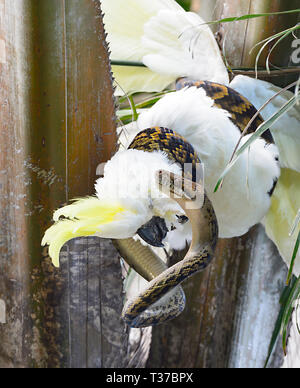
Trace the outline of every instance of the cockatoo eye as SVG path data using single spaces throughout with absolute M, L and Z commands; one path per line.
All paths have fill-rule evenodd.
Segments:
M 158 247 L 164 247 L 164 244 L 162 242 L 166 236 L 168 232 L 169 231 L 163 218 L 157 216 L 153 216 L 152 219 L 145 224 L 140 227 L 137 231 L 137 234 L 147 243 L 153 246 Z

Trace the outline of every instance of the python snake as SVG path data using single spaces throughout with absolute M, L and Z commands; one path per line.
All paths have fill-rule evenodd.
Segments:
M 193 148 L 184 138 L 170 129 L 158 127 L 142 130 L 133 140 L 128 148 L 151 152 L 157 150 L 164 151 L 170 159 L 180 164 L 182 169 L 187 162 L 193 166 L 191 176 L 177 177 L 165 171 L 157 172 L 157 184 L 162 192 L 168 191 L 176 202 L 183 208 L 192 225 L 192 242 L 188 251 L 183 260 L 168 268 L 164 262 L 148 247 L 133 239 L 116 240 L 115 244 L 121 255 L 130 266 L 149 282 L 146 288 L 131 300 L 127 301 L 123 309 L 122 317 L 130 327 L 141 327 L 159 324 L 178 316 L 184 308 L 185 298 L 180 283 L 197 272 L 205 269 L 213 258 L 218 238 L 218 225 L 214 210 L 201 184 L 197 183 L 195 171 L 196 165 L 201 162 Z M 248 100 L 232 89 L 223 85 L 205 81 L 194 81 L 184 78 L 177 81 L 176 89 L 193 86 L 205 89 L 207 95 L 213 99 L 216 106 L 231 112 L 231 119 L 242 132 L 257 110 Z M 259 114 L 249 129 L 253 133 L 263 120 Z M 195 200 L 195 191 L 202 199 L 202 206 L 194 207 L 190 206 Z M 271 134 L 268 130 L 263 136 L 267 142 L 274 142 Z M 184 194 L 175 183 L 176 179 L 184 185 Z
M 129 265 L 135 269 L 142 277 L 149 281 L 148 287 L 132 300 L 127 302 L 123 310 L 122 317 L 130 327 L 141 327 L 159 324 L 176 317 L 183 311 L 185 304 L 185 298 L 183 290 L 179 285 L 184 280 L 196 272 L 204 269 L 210 262 L 213 257 L 218 235 L 218 228 L 215 213 L 202 185 L 196 182 L 197 165 L 200 161 L 194 149 L 183 137 L 169 129 L 160 127 L 153 127 L 141 131 L 134 139 L 129 148 L 151 152 L 157 150 L 166 152 L 169 158 L 180 164 L 183 169 L 186 163 L 193 165 L 189 175 L 180 177 L 165 171 L 158 172 L 157 179 L 157 184 L 160 190 L 173 198 L 182 208 L 191 222 L 193 233 L 192 243 L 188 252 L 183 260 L 168 269 L 165 263 L 153 253 L 151 249 L 132 239 L 116 240 L 115 244 L 121 255 Z

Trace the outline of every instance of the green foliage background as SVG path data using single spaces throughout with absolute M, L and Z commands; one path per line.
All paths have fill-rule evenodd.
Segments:
M 178 4 L 182 7 L 187 11 L 189 11 L 191 6 L 191 0 L 176 0 Z

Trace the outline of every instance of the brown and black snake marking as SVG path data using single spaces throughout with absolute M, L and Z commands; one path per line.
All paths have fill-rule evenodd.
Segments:
M 190 164 L 192 167 L 192 180 L 196 181 L 196 166 L 201 162 L 192 145 L 185 140 L 182 136 L 167 128 L 159 127 L 153 127 L 144 130 L 138 133 L 128 148 L 131 149 L 141 150 L 146 152 L 161 151 L 165 152 L 170 159 L 178 163 L 184 171 L 184 164 Z
M 235 125 L 239 128 L 242 133 L 252 118 L 257 113 L 257 109 L 249 102 L 249 100 L 233 89 L 224 85 L 207 81 L 197 81 L 186 78 L 180 78 L 176 83 L 176 89 L 179 90 L 185 87 L 195 86 L 198 88 L 203 88 L 208 96 L 214 100 L 216 106 L 227 111 L 231 114 L 231 119 Z M 253 133 L 264 121 L 261 115 L 258 115 L 249 128 L 247 133 Z M 261 137 L 268 143 L 274 143 L 274 141 L 270 130 L 267 130 Z

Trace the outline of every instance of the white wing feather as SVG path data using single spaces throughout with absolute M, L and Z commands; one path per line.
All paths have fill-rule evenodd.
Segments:
M 296 105 L 291 109 L 271 127 L 271 131 L 280 154 L 280 161 L 282 166 L 300 172 L 300 105 Z M 230 86 L 242 94 L 258 109 L 273 96 L 282 89 L 270 83 L 261 80 L 239 75 L 233 79 Z M 293 96 L 292 92 L 286 91 L 282 93 L 268 104 L 261 113 L 265 121 L 276 112 Z
M 144 63 L 152 70 L 158 73 L 168 75 L 173 75 L 175 80 L 177 77 L 187 76 L 194 79 L 208 80 L 225 84 L 229 83 L 228 73 L 225 67 L 217 44 L 212 32 L 208 26 L 197 14 L 190 12 L 186 12 L 162 10 L 156 16 L 151 18 L 144 26 L 144 35 L 142 38 L 142 43 L 149 54 L 143 57 Z
M 141 91 L 150 92 L 163 90 L 178 77 L 187 76 L 193 78 L 211 80 L 228 84 L 228 75 L 216 42 L 210 29 L 198 15 L 186 12 L 173 0 L 127 0 L 125 6 L 123 0 L 101 0 L 102 8 L 104 12 L 104 21 L 113 60 L 138 61 L 143 62 L 149 68 L 118 66 L 113 66 L 113 73 L 118 85 L 116 94 L 121 95 L 128 92 Z
M 300 226 L 292 237 L 288 235 L 294 223 L 297 213 L 300 208 L 300 118 L 300 106 L 296 105 L 291 109 L 270 128 L 276 144 L 279 150 L 279 156 L 282 169 L 282 173 L 273 196 L 270 209 L 263 222 L 266 228 L 266 231 L 271 240 L 275 243 L 282 257 L 289 267 Z M 250 102 L 258 109 L 273 96 L 282 89 L 268 82 L 240 75 L 234 78 L 230 85 L 233 88 L 249 99 Z M 261 113 L 265 121 L 281 108 L 293 95 L 290 91 L 285 91 L 271 101 Z M 300 251 L 295 261 L 294 274 L 299 276 L 300 272 Z
M 154 126 L 160 126 L 169 128 L 180 134 L 193 146 L 204 165 L 205 181 L 205 187 L 209 197 L 212 202 L 218 218 L 220 237 L 226 238 L 241 235 L 247 232 L 250 227 L 262 220 L 269 208 L 271 199 L 267 193 L 271 190 L 274 179 L 279 176 L 279 168 L 275 159 L 278 154 L 277 148 L 273 145 L 266 147 L 263 140 L 258 140 L 252 145 L 249 153 L 244 153 L 236 164 L 228 174 L 220 191 L 214 193 L 215 186 L 230 158 L 240 136 L 240 130 L 231 122 L 229 113 L 214 106 L 214 101 L 206 95 L 205 90 L 192 87 L 174 93 L 170 93 L 165 96 L 150 109 L 139 116 L 138 122 L 128 130 L 131 137 L 137 128 L 146 128 Z

